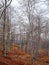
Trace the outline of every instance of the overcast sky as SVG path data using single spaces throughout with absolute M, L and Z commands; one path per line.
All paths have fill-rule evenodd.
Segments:
M 23 4 L 22 0 L 12 0 L 11 7 L 12 5 L 17 13 L 13 13 L 14 17 L 13 16 L 12 21 L 16 23 L 17 19 L 18 19 L 17 14 L 21 17 L 23 17 L 21 18 L 25 21 L 24 22 L 28 23 L 27 17 L 24 11 L 26 9 L 20 6 L 22 6 L 21 1 Z M 40 3 L 35 4 L 37 5 L 35 5 L 36 7 L 36 11 L 37 9 L 38 13 L 42 13 L 41 14 L 45 19 L 48 18 L 49 18 L 49 8 L 47 0 L 35 0 Z M 26 0 L 24 0 L 24 1 L 25 1 Z M 40 2 L 40 1 L 41 1 L 42 2 Z M 45 2 L 44 3 L 44 1 L 45 1 Z
M 36 8 L 40 14 L 40 12 L 43 12 L 44 16 L 49 17 L 49 13 L 48 15 L 49 11 L 49 7 L 47 6 L 48 2 L 45 0 L 36 0 L 40 3 L 37 4 L 36 3 Z M 23 0 L 19 1 L 21 0 L 12 0 L 11 6 L 12 5 L 15 9 L 16 11 L 16 8 L 20 8 L 19 11 L 18 10 L 19 14 L 21 12 L 22 13 L 23 12 L 22 9 L 24 9 L 19 7 L 21 6 L 20 2 Z M 42 2 L 44 1 L 45 1 L 47 2 Z M 41 1 L 41 2 L 40 2 L 40 1 Z

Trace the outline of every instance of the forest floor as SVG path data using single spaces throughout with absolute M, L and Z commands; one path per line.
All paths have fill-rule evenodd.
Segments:
M 6 57 L 3 57 L 2 55 L 2 51 L 0 49 L 0 65 L 32 65 L 33 62 L 33 65 L 49 65 L 49 56 L 40 56 L 36 57 L 32 62 L 31 59 L 32 58 L 30 54 L 29 56 L 29 54 L 24 52 L 25 51 L 20 51 L 19 49 L 15 48 L 13 52 L 12 48 L 11 50 Z

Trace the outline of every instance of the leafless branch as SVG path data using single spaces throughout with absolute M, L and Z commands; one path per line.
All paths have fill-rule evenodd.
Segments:
M 4 9 L 1 14 L 0 18 L 0 20 L 4 12 L 5 8 Z M 11 0 L 9 4 L 5 6 L 7 7 L 6 8 L 11 4 L 12 0 Z

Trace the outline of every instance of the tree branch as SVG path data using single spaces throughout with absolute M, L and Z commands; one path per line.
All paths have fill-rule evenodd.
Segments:
M 1 14 L 0 18 L 0 20 L 4 12 L 5 8 L 4 9 Z M 9 4 L 5 6 L 7 7 L 6 8 L 11 4 L 12 0 L 11 0 Z
M 2 1 L 3 4 L 0 8 L 0 9 L 4 7 L 4 3 Z

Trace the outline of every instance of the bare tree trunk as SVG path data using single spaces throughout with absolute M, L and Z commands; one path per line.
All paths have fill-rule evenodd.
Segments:
M 8 8 L 7 10 L 7 52 L 10 51 L 10 24 L 11 20 L 10 22 L 9 17 Z
M 47 39 L 48 35 L 48 22 L 46 21 L 45 33 L 45 37 L 46 43 L 47 44 L 46 47 L 46 54 L 48 57 L 48 37 Z
M 5 1 L 5 7 L 4 14 L 4 18 L 3 29 L 3 56 L 6 56 L 6 30 L 5 32 L 6 26 L 6 0 Z
M 6 11 L 7 7 L 11 4 L 12 0 L 8 0 L 9 1 L 5 0 L 5 2 L 4 7 L 5 5 L 3 12 L 2 10 L 1 16 L 2 18 L 2 14 L 4 14 L 4 18 L 3 27 L 3 56 L 6 56 L 6 53 L 7 49 L 6 51 L 7 39 L 7 26 L 8 28 L 7 23 L 7 19 L 6 14 L 7 16 Z M 7 1 L 8 3 L 10 1 L 10 2 L 7 6 Z M 8 25 L 9 25 L 9 24 L 8 23 Z

